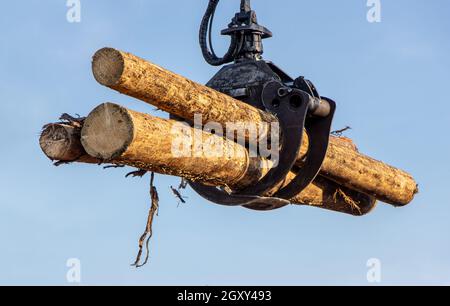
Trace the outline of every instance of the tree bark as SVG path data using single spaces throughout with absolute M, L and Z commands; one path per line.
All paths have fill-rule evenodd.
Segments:
M 268 123 L 277 122 L 276 117 L 212 89 L 194 82 L 131 54 L 109 48 L 105 48 L 98 51 L 94 56 L 92 65 L 94 76 L 99 83 L 113 89 L 151 104 L 162 110 L 192 122 L 195 114 L 201 114 L 204 123 L 213 121 L 225 125 L 230 122 L 241 123 L 253 123 L 267 128 L 261 135 L 267 138 L 270 133 Z M 418 191 L 417 185 L 412 176 L 404 171 L 390 166 L 343 146 L 332 137 L 326 158 L 322 167 L 323 175 L 346 187 L 371 195 L 384 202 L 399 206 L 405 205 L 411 202 Z M 307 151 L 307 147 L 303 146 L 299 158 L 299 164 Z
M 357 216 L 367 214 L 376 206 L 376 200 L 369 196 L 341 187 L 334 183 L 323 178 L 319 178 L 291 200 L 293 204 L 313 206 Z M 63 124 L 51 124 L 46 127 L 41 135 L 40 142 L 43 152 L 53 160 L 72 162 L 80 162 L 94 164 L 102 163 L 103 158 L 96 158 L 87 154 L 81 144 L 80 137 L 80 129 Z M 192 177 L 192 173 L 183 168 L 186 164 L 180 163 L 172 163 L 169 168 L 169 161 L 163 166 L 161 161 L 154 163 L 146 159 L 145 163 L 136 159 L 129 160 L 122 155 L 115 159 L 109 160 L 108 163 L 137 167 L 149 171 L 154 171 L 163 174 L 181 173 L 183 177 L 188 178 Z M 135 138 L 151 142 L 139 148 L 150 147 L 156 147 L 159 155 L 168 157 L 172 154 L 168 146 L 159 146 L 161 140 L 157 140 L 159 133 L 164 132 L 166 138 L 171 137 L 169 126 L 170 121 L 146 116 L 142 117 L 138 114 L 137 118 L 146 118 L 151 121 L 167 121 L 161 124 L 161 122 L 151 126 L 149 130 L 140 128 L 134 130 L 147 135 L 156 135 L 151 137 Z M 229 169 L 236 174 L 246 170 L 245 160 L 243 157 L 235 156 L 235 164 L 241 165 L 240 169 Z M 212 163 L 210 168 L 221 167 L 222 160 L 204 158 L 197 160 L 202 163 Z M 295 176 L 292 172 L 282 185 L 286 184 Z M 225 182 L 229 175 L 225 174 L 218 179 Z M 230 141 L 231 146 L 239 146 Z M 201 183 L 211 183 L 209 179 Z M 133 126 L 138 122 L 133 121 Z M 190 141 L 189 136 L 185 141 Z M 239 184 L 245 184 L 244 180 Z M 116 117 L 116 114 L 110 118 Z M 218 180 L 217 176 L 214 181 Z

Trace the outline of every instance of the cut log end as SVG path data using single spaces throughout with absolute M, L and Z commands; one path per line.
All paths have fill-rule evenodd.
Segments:
M 52 160 L 69 161 L 75 160 L 84 154 L 84 151 L 80 143 L 79 136 L 80 131 L 73 127 L 73 126 L 61 124 L 50 124 L 43 129 L 39 141 L 40 146 L 45 155 Z M 78 133 L 78 137 L 74 136 Z
M 126 109 L 116 104 L 110 103 L 104 103 L 93 110 L 85 121 L 81 134 L 81 143 L 88 154 L 102 160 L 111 160 L 121 155 L 129 146 L 133 139 L 134 131 L 134 127 L 132 119 Z
M 101 84 L 105 86 L 110 87 L 114 86 L 118 84 L 125 69 L 125 65 L 123 57 L 120 51 L 112 48 L 103 48 L 96 52 L 93 58 L 92 65 L 92 69 L 95 79 Z

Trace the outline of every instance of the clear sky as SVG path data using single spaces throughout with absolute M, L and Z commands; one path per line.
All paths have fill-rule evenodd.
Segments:
M 66 284 L 66 260 L 77 257 L 81 262 L 82 284 L 143 284 L 236 285 L 367 284 L 367 261 L 374 257 L 381 261 L 382 284 L 450 284 L 450 238 L 449 153 L 448 132 L 450 117 L 449 89 L 450 85 L 450 2 L 446 0 L 382 0 L 382 23 L 368 23 L 366 0 L 252 1 L 260 22 L 274 32 L 274 38 L 265 42 L 265 58 L 273 61 L 294 77 L 304 75 L 313 80 L 322 94 L 333 98 L 339 103 L 334 128 L 353 127 L 347 135 L 354 139 L 362 152 L 411 172 L 419 182 L 421 192 L 410 206 L 398 209 L 382 203 L 368 216 L 357 218 L 308 207 L 289 207 L 269 213 L 258 213 L 239 208 L 221 207 L 205 202 L 188 189 L 188 203 L 179 207 L 168 186 L 178 184 L 178 178 L 156 176 L 162 205 L 155 223 L 150 265 L 138 270 L 130 267 L 137 250 L 137 239 L 144 228 L 149 205 L 148 176 L 143 179 L 124 179 L 127 169 L 104 170 L 100 167 L 79 164 L 56 168 L 41 153 L 37 140 L 41 125 L 56 120 L 62 112 L 85 115 L 101 102 L 112 101 L 136 110 L 155 114 L 152 107 L 98 85 L 91 74 L 91 57 L 98 48 L 108 46 L 126 50 L 204 84 L 218 70 L 204 63 L 198 45 L 198 29 L 207 1 L 131 0 L 127 1 L 81 0 L 81 23 L 69 23 L 66 18 L 67 9 L 65 0 L 2 1 L 0 24 L 0 124 L 2 133 L 0 179 L 0 284 Z M 240 5 L 238 0 L 225 0 L 218 8 L 215 31 L 225 27 Z M 217 50 L 224 51 L 228 40 L 215 35 Z

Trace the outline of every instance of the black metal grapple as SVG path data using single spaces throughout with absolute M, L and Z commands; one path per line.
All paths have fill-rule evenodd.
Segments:
M 263 48 L 262 40 L 273 36 L 269 30 L 258 24 L 256 14 L 250 7 L 250 0 L 242 0 L 240 12 L 235 15 L 227 29 L 223 30 L 221 34 L 231 36 L 231 45 L 223 58 L 218 58 L 212 47 L 211 30 L 214 16 L 219 0 L 210 0 L 209 4 L 200 28 L 200 43 L 205 60 L 210 64 L 216 66 L 231 63 L 220 70 L 206 85 L 210 87 L 258 108 L 275 114 L 280 124 L 280 149 L 276 166 L 269 170 L 259 183 L 243 190 L 231 191 L 190 182 L 191 187 L 204 198 L 218 204 L 232 206 L 241 206 L 258 210 L 270 210 L 279 208 L 289 204 L 289 200 L 310 184 L 318 174 L 325 157 L 329 141 L 330 129 L 336 106 L 334 101 L 320 96 L 314 85 L 304 77 L 292 78 L 271 62 L 262 59 Z M 295 165 L 299 154 L 305 129 L 309 137 L 309 150 L 300 168 Z M 263 196 L 281 184 L 292 170 L 297 176 L 288 184 L 269 197 Z

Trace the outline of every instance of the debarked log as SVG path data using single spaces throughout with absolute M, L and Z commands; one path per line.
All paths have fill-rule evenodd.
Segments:
M 270 137 L 270 123 L 277 122 L 276 116 L 255 108 L 231 97 L 183 77 L 131 54 L 109 48 L 105 48 L 98 51 L 94 56 L 92 66 L 94 76 L 100 84 L 153 105 L 164 111 L 191 122 L 195 115 L 201 114 L 203 122 L 217 122 L 225 126 L 229 122 L 255 124 L 266 129 L 259 134 L 263 137 Z M 341 185 L 375 197 L 379 200 L 398 206 L 406 205 L 411 202 L 418 191 L 418 185 L 410 174 L 364 155 L 341 145 L 332 136 L 326 158 L 323 164 L 321 173 Z M 299 164 L 307 151 L 307 147 L 303 146 L 299 159 Z
M 48 125 L 42 133 L 40 140 L 41 147 L 45 154 L 53 160 L 70 161 L 97 164 L 104 162 L 120 165 L 126 165 L 163 174 L 176 175 L 191 179 L 196 177 L 200 182 L 211 184 L 220 182 L 224 185 L 234 185 L 242 187 L 255 179 L 236 180 L 249 167 L 245 149 L 231 141 L 226 141 L 238 154 L 233 156 L 234 161 L 227 162 L 225 167 L 222 158 L 196 157 L 193 166 L 189 166 L 186 162 L 174 162 L 170 142 L 177 137 L 188 142 L 192 140 L 191 136 L 187 135 L 177 128 L 173 129 L 173 124 L 179 123 L 133 112 L 112 104 L 106 104 L 96 108 L 93 114 L 98 114 L 106 111 L 111 114 L 116 111 L 120 112 L 108 117 L 116 124 L 120 125 L 131 126 L 134 133 L 133 139 L 127 148 L 133 147 L 133 141 L 146 142 L 146 145 L 135 146 L 134 153 L 126 155 L 126 151 L 118 156 L 106 161 L 104 157 L 111 158 L 111 154 L 103 155 L 112 148 L 106 148 L 103 143 L 99 152 L 90 152 L 100 158 L 89 156 L 81 145 L 79 129 L 63 124 L 56 124 Z M 341 187 L 335 183 L 323 178 L 319 178 L 291 200 L 292 204 L 307 205 L 359 216 L 370 212 L 375 206 L 375 198 Z M 101 139 L 102 135 L 110 137 L 110 129 L 122 131 L 126 130 L 132 131 L 128 128 L 124 129 L 107 125 L 106 121 L 95 115 L 103 124 L 104 128 L 97 131 L 87 128 L 85 132 L 91 130 L 97 140 Z M 131 157 L 141 149 L 146 151 L 143 158 Z M 198 168 L 213 174 L 214 178 L 207 178 Z M 284 183 L 286 184 L 295 174 L 291 173 Z M 149 153 L 156 159 L 148 158 L 149 149 L 155 154 Z M 263 173 L 267 170 L 255 169 L 255 172 Z M 217 136 L 204 134 L 206 139 Z M 219 174 L 211 169 L 222 169 Z M 99 128 L 103 125 L 93 124 Z M 113 120 L 119 116 L 118 121 Z M 126 120 L 119 124 L 122 119 Z M 117 133 L 122 136 L 126 134 Z

